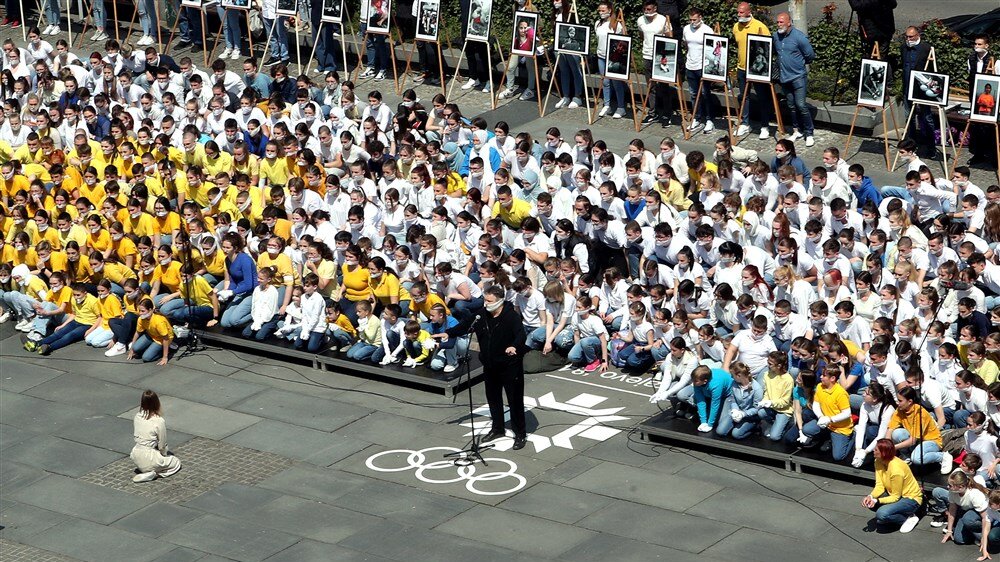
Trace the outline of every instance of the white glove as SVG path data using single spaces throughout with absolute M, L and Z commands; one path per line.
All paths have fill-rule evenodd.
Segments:
M 706 423 L 703 423 L 698 426 L 697 430 L 700 432 L 705 433 L 709 432 L 712 430 L 712 426 Z
M 823 416 L 818 419 L 817 424 L 822 428 L 826 428 L 831 422 L 831 418 L 827 416 Z
M 666 392 L 662 391 L 658 391 L 651 396 L 649 400 L 650 403 L 655 403 L 659 401 L 665 400 L 667 397 Z
M 234 294 L 232 290 L 222 290 L 218 292 L 218 298 L 222 301 L 228 301 L 233 295 Z
M 797 438 L 797 442 L 804 445 L 805 444 L 809 441 L 809 436 L 803 433 L 800 433 L 799 437 Z
M 861 450 L 857 450 L 852 460 L 851 465 L 856 468 L 860 468 L 864 461 L 866 457 L 866 451 L 862 449 Z
M 741 410 L 733 410 L 731 413 L 731 417 L 734 422 L 739 423 L 741 422 L 745 415 L 745 413 Z
M 389 354 L 388 354 L 384 356 L 380 362 L 380 365 L 384 365 L 382 366 L 388 365 L 394 361 L 394 359 L 393 355 Z
M 415 359 L 411 358 L 408 357 L 403 363 L 403 367 L 415 367 L 417 363 Z
M 773 402 L 769 400 L 766 399 L 759 402 L 758 406 L 761 408 L 770 408 L 773 406 Z

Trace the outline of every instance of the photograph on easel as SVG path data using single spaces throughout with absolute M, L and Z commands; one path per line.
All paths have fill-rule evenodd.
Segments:
M 880 108 L 884 107 L 888 77 L 888 62 L 870 59 L 863 59 L 859 80 L 857 105 L 868 106 Z
M 746 69 L 747 80 L 762 82 L 770 82 L 772 73 L 772 37 L 769 36 L 748 34 Z
M 466 39 L 474 41 L 488 42 L 491 22 L 492 0 L 472 0 L 469 13 L 469 18 L 467 28 Z
M 612 34 L 607 35 L 607 61 L 605 77 L 610 79 L 629 80 L 631 50 L 631 44 L 632 38 L 626 35 Z
M 912 103 L 933 105 L 943 107 L 947 105 L 950 80 L 949 75 L 925 71 L 912 70 L 910 76 L 909 101 Z
M 440 23 L 440 0 L 418 0 L 416 31 L 415 35 L 416 39 L 426 41 L 437 41 Z
M 559 22 L 556 22 L 555 27 L 556 44 L 555 49 L 557 53 L 573 54 L 583 56 L 589 56 L 590 34 L 590 27 L 586 25 L 582 25 Z
M 368 6 L 367 33 L 389 34 L 391 9 L 392 11 L 391 0 L 367 0 Z
M 249 10 L 250 6 L 250 0 L 221 0 L 221 7 L 224 9 L 230 9 Z
M 324 0 L 321 21 L 329 23 L 342 23 L 343 15 L 343 0 Z
M 276 15 L 281 16 L 296 16 L 296 0 L 277 0 L 276 7 Z
M 184 7 L 196 9 L 202 9 L 202 0 L 181 0 L 181 6 Z
M 515 55 L 526 56 L 531 56 L 534 54 L 537 38 L 538 14 L 534 12 L 520 11 L 516 11 L 514 21 L 511 53 Z
M 974 85 L 972 92 L 972 110 L 970 116 L 970 121 L 989 123 L 996 123 L 998 119 L 997 93 L 1000 88 L 1000 77 L 983 74 L 977 74 L 975 78 Z
M 673 83 L 677 81 L 677 64 L 679 56 L 679 41 L 664 35 L 656 35 L 654 38 L 653 55 L 653 64 L 651 72 L 651 80 L 659 82 Z
M 716 35 L 706 35 L 703 41 L 703 55 L 702 78 L 706 80 L 725 81 L 727 72 L 728 62 L 728 39 L 724 37 Z

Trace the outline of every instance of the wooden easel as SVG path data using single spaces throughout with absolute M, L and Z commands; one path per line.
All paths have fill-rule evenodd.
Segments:
M 976 124 L 986 127 L 994 127 L 997 155 L 997 162 L 1000 162 L 1000 124 L 995 120 L 991 122 L 975 121 Z M 961 143 L 957 144 L 953 165 L 951 169 L 952 176 L 957 168 L 961 152 Z M 991 61 L 984 70 L 982 74 L 994 74 L 995 70 L 995 61 Z M 961 138 L 968 138 L 968 134 L 974 121 L 970 118 L 967 123 Z M 975 99 L 971 98 L 971 106 L 970 116 L 975 110 Z M 974 95 L 975 80 L 969 87 L 973 89 L 970 95 Z M 1000 178 L 1000 169 L 998 169 L 998 178 Z
M 243 8 L 230 6 L 228 7 L 222 7 L 223 11 L 222 20 L 222 25 L 225 26 L 227 21 L 229 11 L 231 10 L 239 12 L 244 12 L 248 20 L 249 8 Z M 213 60 L 219 41 L 220 36 L 225 32 L 220 28 L 219 32 L 216 36 L 213 46 L 210 52 L 209 58 Z M 254 49 L 252 33 L 248 33 L 249 48 L 252 55 Z M 94 0 L 98 2 L 102 0 Z
M 864 107 L 881 112 L 883 125 L 883 134 L 886 166 L 887 170 L 891 170 L 890 165 L 890 147 L 888 137 L 888 132 L 886 114 L 888 110 L 892 120 L 893 130 L 898 132 L 898 125 L 894 111 L 893 104 L 890 102 L 881 107 L 865 104 L 858 104 L 853 116 L 850 129 L 846 141 L 844 151 L 845 155 L 849 154 L 849 149 L 858 116 L 861 108 Z M 870 56 L 874 60 L 881 60 L 879 47 L 877 41 Z M 886 87 L 888 87 L 888 78 L 886 82 Z
M 590 106 L 590 100 L 589 89 L 586 84 L 586 78 L 587 74 L 586 67 L 586 57 L 580 57 L 581 75 L 583 79 L 584 101 L 584 106 L 588 113 L 588 122 L 593 123 L 592 110 Z M 557 85 L 556 73 L 558 72 L 558 64 L 563 53 L 557 52 L 549 86 L 546 93 L 544 102 L 542 103 L 540 111 L 540 117 L 544 117 L 547 109 L 547 102 L 552 90 L 553 85 Z M 576 0 L 573 0 L 569 13 L 572 18 L 572 23 L 579 24 Z M 558 36 L 554 43 L 558 43 Z M 560 92 L 560 96 L 564 95 Z
M 488 84 L 490 92 L 491 104 L 491 109 L 496 109 L 496 88 L 493 84 L 493 74 L 492 55 L 489 40 L 471 39 L 467 36 L 464 41 L 462 49 L 456 65 L 456 71 L 453 77 L 451 84 L 448 89 L 447 99 L 452 100 L 452 93 L 455 86 L 460 77 L 460 66 L 465 54 L 469 41 L 486 43 L 487 61 L 489 75 Z M 496 44 L 499 53 L 502 55 L 502 47 L 497 39 Z
M 737 113 L 737 119 L 741 121 L 744 108 L 749 98 L 749 93 L 751 89 L 749 86 L 752 83 L 766 83 L 770 91 L 774 111 L 776 119 L 778 134 L 782 138 L 785 134 L 778 97 L 773 83 L 769 80 L 766 82 L 758 80 L 751 80 L 748 76 L 744 83 L 744 90 L 742 93 L 742 98 L 739 109 Z M 733 143 L 737 145 L 743 139 L 738 139 L 731 136 Z M 772 57 L 771 64 L 777 64 L 775 57 Z M 749 70 L 749 61 L 745 61 L 745 62 Z M 761 126 L 770 126 L 766 123 Z M 747 49 L 748 54 L 749 59 L 749 49 Z
M 85 39 L 85 35 L 89 25 L 89 21 L 93 21 L 93 10 L 95 2 L 103 2 L 103 0 L 91 0 L 88 6 L 88 12 L 83 22 L 83 28 L 80 34 L 80 40 L 77 48 L 81 48 Z M 112 1 L 113 13 L 113 19 L 115 30 L 115 39 L 120 42 L 120 32 L 118 22 L 117 3 Z M 133 14 L 133 21 L 138 10 L 136 9 Z M 105 22 L 107 25 L 107 18 L 105 18 Z M 96 27 L 96 22 L 94 26 Z
M 390 14 L 391 25 L 385 34 L 379 31 L 373 32 L 367 25 L 363 35 L 358 57 L 358 63 L 352 78 L 355 81 L 361 70 L 367 47 L 367 39 L 369 35 L 384 35 L 386 38 L 387 46 L 390 52 L 390 61 L 392 66 L 394 87 L 397 92 L 399 91 L 399 79 L 394 50 L 394 41 L 392 31 L 394 26 L 399 29 L 394 16 Z
M 728 84 L 729 80 L 727 75 L 720 83 L 723 83 L 726 106 L 726 118 L 730 141 L 734 139 L 732 120 L 733 120 L 730 102 L 731 91 Z M 715 83 L 719 83 L 719 80 L 706 80 L 703 74 L 699 81 L 698 91 L 692 109 L 692 121 L 697 114 L 697 109 L 699 105 L 703 88 L 705 82 Z M 693 131 L 689 131 L 686 126 L 684 129 L 684 137 L 686 141 L 691 138 Z M 719 24 L 717 23 L 714 28 L 715 34 L 721 36 Z
M 675 63 L 677 67 L 675 74 L 675 81 L 669 83 L 661 82 L 676 89 L 678 97 L 678 104 L 681 117 L 681 124 L 682 128 L 686 128 L 688 121 L 683 89 L 680 79 L 679 69 L 680 59 L 680 49 L 678 43 L 678 59 Z M 650 72 L 650 79 L 647 84 L 647 88 L 643 99 L 642 110 L 643 116 L 647 115 L 650 110 L 648 106 L 649 99 L 657 81 L 652 80 L 652 72 Z M 664 28 L 664 34 L 673 39 L 673 29 L 669 18 L 666 18 L 666 22 Z M 654 57 L 652 64 L 656 64 Z
M 634 127 L 636 132 L 640 131 L 641 127 L 639 119 L 639 115 L 641 108 L 636 104 L 634 84 L 632 76 L 635 72 L 634 67 L 631 63 L 628 77 L 625 81 L 628 86 L 633 114 Z M 624 17 L 623 10 L 619 7 L 616 13 L 612 17 L 609 23 L 612 31 L 617 27 L 617 23 L 620 22 L 622 27 L 620 34 L 624 35 L 628 34 L 627 26 Z M 594 113 L 597 113 L 597 106 L 602 101 L 600 96 L 595 95 L 595 100 Z M 606 79 L 611 80 L 622 80 L 615 78 L 608 78 L 605 76 L 601 76 L 602 80 Z M 606 58 L 610 58 L 610 53 L 606 53 Z M 631 53 L 629 55 L 631 61 Z M 589 124 L 593 124 L 592 120 Z
M 954 139 L 950 132 L 950 128 L 946 128 L 947 124 L 947 119 L 944 112 L 944 108 L 938 106 L 934 106 L 937 111 L 941 133 L 941 144 L 943 163 L 943 169 L 948 171 L 948 164 L 947 145 L 950 141 L 954 146 Z M 938 72 L 935 49 L 931 46 L 927 61 L 923 70 L 926 70 L 933 65 L 933 71 Z M 904 128 L 904 134 L 909 131 L 909 127 L 916 109 L 917 105 L 931 105 L 933 104 L 915 103 L 909 113 Z M 898 162 L 899 155 L 898 150 L 889 171 L 894 171 Z M 948 92 L 944 92 L 947 102 Z M 944 138 L 946 130 L 948 139 Z M 904 84 L 904 89 L 908 86 Z
M 423 39 L 414 38 L 411 50 L 407 51 L 406 65 L 401 77 L 397 94 L 399 94 L 404 87 L 411 71 L 413 54 L 418 50 L 418 43 L 424 43 L 431 42 Z M 445 71 L 443 61 L 443 50 L 441 40 L 434 41 L 437 55 L 442 95 L 446 94 L 445 77 Z M 440 9 L 439 7 L 438 22 L 438 35 L 443 31 L 445 36 L 445 44 L 450 46 L 450 35 L 446 28 L 442 28 L 440 24 Z
M 543 101 L 540 90 L 541 86 L 540 75 L 538 67 L 538 60 L 537 47 L 540 43 L 536 28 L 535 33 L 535 44 L 530 55 L 522 55 L 513 53 L 513 48 L 507 60 L 507 65 L 503 68 L 503 72 L 498 89 L 503 87 L 506 81 L 507 71 L 511 62 L 514 58 L 523 56 L 531 59 L 535 77 L 537 103 L 539 107 L 540 116 L 542 112 Z M 532 0 L 526 0 L 525 4 L 522 9 L 517 11 L 529 11 L 538 13 L 533 5 Z
M 206 30 L 206 20 L 203 6 L 198 9 L 201 20 L 201 29 L 203 41 L 202 43 L 203 49 L 205 68 L 209 67 L 209 52 L 203 48 L 207 45 Z M 162 54 L 168 54 L 180 20 L 180 13 L 178 12 L 165 45 L 161 45 Z M 193 7 L 185 6 L 181 4 L 179 9 L 196 9 Z M 277 16 L 274 21 L 277 22 Z

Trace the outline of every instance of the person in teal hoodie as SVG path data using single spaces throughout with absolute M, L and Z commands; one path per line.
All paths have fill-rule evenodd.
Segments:
M 692 374 L 692 385 L 683 389 L 677 394 L 677 398 L 696 407 L 700 423 L 697 428 L 699 432 L 706 433 L 711 431 L 718 421 L 723 404 L 730 395 L 733 379 L 729 372 L 721 369 L 711 369 L 703 365 L 696 368 Z

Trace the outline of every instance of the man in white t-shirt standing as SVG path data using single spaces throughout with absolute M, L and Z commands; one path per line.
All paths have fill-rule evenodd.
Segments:
M 643 7 L 643 14 L 637 18 L 637 25 L 642 34 L 643 39 L 642 48 L 642 54 L 645 65 L 645 77 L 650 86 L 650 93 L 647 105 L 648 111 L 642 124 L 650 124 L 660 120 L 665 120 L 669 118 L 670 112 L 667 102 L 667 88 L 663 83 L 651 81 L 654 58 L 654 36 L 665 33 L 667 22 L 665 17 L 657 13 L 657 0 L 644 0 Z
M 692 7 L 689 12 L 690 24 L 683 28 L 683 39 L 687 46 L 687 52 L 685 65 L 686 73 L 686 79 L 692 100 L 696 99 L 702 83 L 703 58 L 704 40 L 705 36 L 712 33 L 711 27 L 703 22 L 702 11 L 696 7 Z M 703 133 L 708 134 L 714 130 L 712 119 L 717 102 L 712 95 L 709 88 L 703 88 L 695 117 L 687 130 L 692 131 L 696 130 L 704 125 Z

